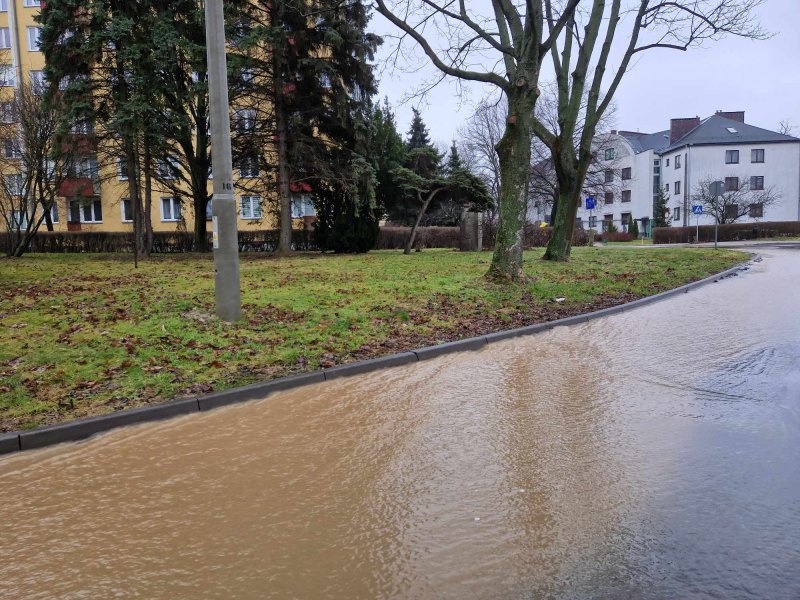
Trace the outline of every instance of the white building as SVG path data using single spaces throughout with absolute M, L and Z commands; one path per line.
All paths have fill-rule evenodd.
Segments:
M 698 117 L 683 119 L 672 119 L 669 135 L 669 145 L 661 151 L 662 184 L 666 193 L 669 218 L 673 226 L 694 225 L 696 221 L 690 206 L 695 203 L 701 181 L 723 181 L 729 191 L 747 185 L 753 190 L 773 189 L 779 199 L 770 206 L 752 206 L 748 215 L 738 220 L 743 222 L 800 220 L 800 139 L 745 124 L 745 112 L 719 112 L 701 121 Z M 699 218 L 699 224 L 713 224 L 713 218 L 706 214 Z

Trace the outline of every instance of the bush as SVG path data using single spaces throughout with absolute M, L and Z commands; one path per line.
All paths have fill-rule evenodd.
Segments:
M 314 200 L 318 219 L 315 226 L 314 235 L 317 245 L 322 251 L 332 251 L 336 253 L 365 253 L 374 248 L 379 234 L 379 224 L 374 209 L 364 202 L 357 206 L 354 200 L 347 194 L 337 190 L 330 190 L 322 193 L 318 193 Z
M 637 220 L 631 220 L 628 227 L 628 232 L 632 237 L 634 239 L 638 239 L 639 235 L 639 228 Z
M 736 241 L 766 238 L 795 237 L 800 236 L 800 221 L 780 222 L 739 223 L 719 225 L 718 241 Z M 687 227 L 674 227 L 654 228 L 653 233 L 653 243 L 658 244 L 683 243 L 694 242 L 697 230 L 694 225 Z M 714 225 L 704 225 L 699 227 L 699 242 L 714 242 Z
M 415 248 L 460 248 L 460 227 L 420 227 L 417 231 L 417 236 L 415 243 Z M 375 248 L 383 250 L 390 249 L 404 249 L 411 232 L 411 227 L 391 226 L 381 227 Z
M 545 247 L 549 243 L 552 232 L 552 227 L 540 227 L 532 223 L 526 223 L 524 227 L 523 236 L 523 244 L 526 249 L 532 248 Z M 496 223 L 485 221 L 483 229 L 483 243 L 485 248 L 490 248 L 494 247 L 496 238 Z M 572 246 L 584 246 L 588 245 L 588 235 L 587 231 L 581 228 L 577 228 L 573 231 Z
M 595 235 L 595 241 L 598 242 L 606 241 L 611 242 L 628 242 L 633 240 L 634 238 L 631 233 L 621 232 L 608 232 L 600 233 Z

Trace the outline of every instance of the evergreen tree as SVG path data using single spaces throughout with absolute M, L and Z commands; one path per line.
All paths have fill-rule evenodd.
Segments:
M 666 219 L 667 199 L 664 189 L 660 187 L 654 206 L 654 227 L 667 227 L 669 225 Z
M 369 154 L 375 162 L 376 176 L 375 192 L 376 196 L 376 204 L 380 213 L 385 214 L 390 206 L 404 193 L 399 186 L 394 175 L 396 169 L 404 164 L 406 159 L 406 147 L 400 134 L 397 130 L 395 118 L 387 99 L 385 98 L 382 106 L 374 107 L 371 114 L 372 130 L 372 135 Z
M 420 113 L 416 108 L 412 108 L 413 114 L 412 120 L 408 134 L 408 139 L 407 146 L 409 150 L 423 148 L 431 146 L 428 129 L 423 121 Z

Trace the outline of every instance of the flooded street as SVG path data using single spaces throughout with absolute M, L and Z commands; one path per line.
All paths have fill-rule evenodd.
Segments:
M 0 458 L 0 598 L 476 598 L 800 598 L 800 249 L 761 248 L 764 258 L 745 274 L 633 311 L 384 372 L 317 385 L 217 411 L 112 432 L 89 442 Z

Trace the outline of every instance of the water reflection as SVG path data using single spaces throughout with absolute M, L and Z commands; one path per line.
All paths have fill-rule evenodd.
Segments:
M 192 597 L 281 598 L 530 598 L 799 597 L 800 465 L 800 325 L 794 288 L 800 269 L 791 251 L 770 250 L 767 259 L 747 275 L 626 314 L 383 373 L 316 386 L 229 409 L 111 433 L 90 442 L 4 458 L 0 464 L 0 598 Z

